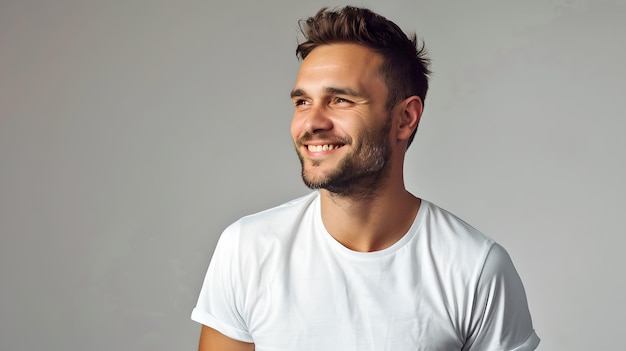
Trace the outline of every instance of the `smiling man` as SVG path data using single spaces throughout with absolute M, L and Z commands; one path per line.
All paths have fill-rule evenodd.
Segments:
M 428 59 L 413 35 L 410 39 L 392 22 L 366 9 L 347 7 L 336 10 L 324 9 L 300 24 L 306 41 L 298 46 L 297 53 L 302 62 L 291 96 L 295 110 L 290 131 L 302 166 L 302 179 L 315 192 L 269 210 L 243 218 L 228 227 L 221 236 L 210 264 L 192 319 L 203 324 L 199 350 L 325 350 L 393 351 L 412 350 L 534 350 L 539 342 L 533 328 L 522 283 L 506 251 L 491 239 L 448 212 L 411 194 L 405 187 L 403 177 L 404 157 L 418 126 L 428 85 Z

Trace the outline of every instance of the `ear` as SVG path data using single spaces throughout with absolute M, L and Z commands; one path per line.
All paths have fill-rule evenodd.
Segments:
M 411 96 L 398 104 L 398 123 L 396 129 L 396 137 L 398 141 L 408 140 L 418 126 L 423 110 L 423 104 L 421 98 L 417 96 Z

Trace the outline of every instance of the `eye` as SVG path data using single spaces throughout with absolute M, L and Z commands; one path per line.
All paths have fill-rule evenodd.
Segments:
M 340 104 L 349 104 L 353 103 L 352 101 L 341 97 L 336 97 L 334 100 L 335 103 Z
M 303 99 L 297 99 L 295 100 L 294 101 L 294 105 L 297 106 L 301 106 L 309 104 L 309 102 L 307 100 Z

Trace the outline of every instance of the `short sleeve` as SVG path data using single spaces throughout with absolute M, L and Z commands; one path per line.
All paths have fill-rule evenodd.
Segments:
M 493 244 L 487 256 L 478 282 L 472 314 L 470 333 L 463 350 L 478 351 L 494 350 L 511 351 L 528 351 L 535 350 L 540 341 L 533 328 L 525 291 L 520 278 L 508 254 L 503 247 L 497 244 Z
M 241 312 L 243 293 L 238 256 L 239 226 L 237 222 L 226 229 L 219 239 L 207 271 L 196 306 L 192 312 L 191 319 L 212 328 L 233 339 L 245 342 L 253 342 Z

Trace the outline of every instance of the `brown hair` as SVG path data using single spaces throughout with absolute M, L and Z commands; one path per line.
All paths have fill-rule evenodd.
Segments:
M 429 61 L 423 42 L 419 43 L 414 32 L 409 37 L 394 23 L 368 9 L 348 6 L 338 9 L 323 8 L 314 16 L 299 22 L 300 28 L 306 40 L 298 45 L 295 54 L 303 61 L 310 52 L 318 46 L 344 42 L 359 44 L 369 48 L 380 54 L 383 58 L 383 62 L 380 68 L 380 72 L 388 88 L 387 108 L 391 110 L 397 103 L 413 95 L 419 96 L 424 102 L 428 88 Z M 408 146 L 414 140 L 415 131 L 408 140 Z

